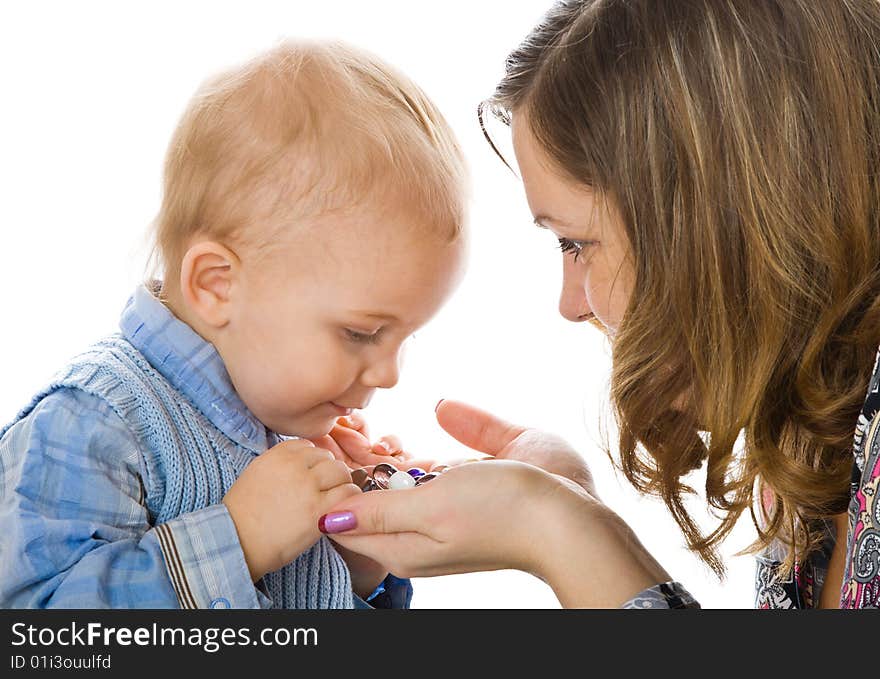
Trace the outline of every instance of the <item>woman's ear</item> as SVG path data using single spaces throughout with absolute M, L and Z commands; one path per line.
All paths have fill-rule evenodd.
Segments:
M 191 246 L 185 254 L 181 262 L 180 275 L 180 286 L 181 296 L 190 311 L 209 327 L 222 328 L 229 322 L 233 295 L 241 268 L 241 262 L 237 255 L 224 245 L 213 241 L 201 241 Z

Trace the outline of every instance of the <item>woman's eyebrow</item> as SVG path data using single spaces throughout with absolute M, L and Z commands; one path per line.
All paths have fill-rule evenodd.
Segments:
M 534 216 L 534 222 L 537 227 L 545 229 L 551 228 L 543 222 L 550 222 L 563 228 L 572 229 L 576 228 L 574 225 L 567 222 L 548 215 L 541 214 Z

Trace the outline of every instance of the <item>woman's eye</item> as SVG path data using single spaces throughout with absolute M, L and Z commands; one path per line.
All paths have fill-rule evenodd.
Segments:
M 578 257 L 586 247 L 593 243 L 590 241 L 576 241 L 566 238 L 558 238 L 559 246 L 560 249 L 563 253 L 574 252 L 574 260 L 577 261 Z
M 365 333 L 350 329 L 351 328 L 345 328 L 346 338 L 353 342 L 364 344 L 374 344 L 378 342 L 381 329 L 376 331 L 373 333 Z

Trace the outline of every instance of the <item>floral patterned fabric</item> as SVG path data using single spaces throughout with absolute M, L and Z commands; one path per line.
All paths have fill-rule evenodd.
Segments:
M 880 483 L 880 417 L 876 416 L 880 408 L 880 351 L 878 351 L 864 404 L 856 425 L 853 447 L 854 461 L 850 486 L 851 494 L 848 516 L 846 563 L 840 599 L 840 608 L 857 609 L 880 608 L 880 502 L 876 501 Z M 821 547 L 809 559 L 804 567 L 798 568 L 788 577 L 780 577 L 778 570 L 784 555 L 778 542 L 758 558 L 756 577 L 756 607 L 766 609 L 795 609 L 814 608 L 819 599 L 831 556 L 837 537 L 833 526 L 829 526 L 827 536 Z

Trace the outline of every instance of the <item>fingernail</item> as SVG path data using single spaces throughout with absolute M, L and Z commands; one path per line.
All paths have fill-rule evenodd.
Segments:
M 436 413 L 440 405 L 446 399 L 440 399 L 437 403 L 435 407 L 435 413 Z
M 337 423 L 343 426 L 348 428 L 352 428 L 353 424 L 349 417 L 344 416 L 337 419 Z
M 329 534 L 342 532 L 353 529 L 357 526 L 357 521 L 355 515 L 348 510 L 343 512 L 337 512 L 326 514 L 320 517 L 318 521 L 318 527 L 320 532 Z
M 377 444 L 388 453 L 390 454 L 393 452 L 391 446 L 385 441 L 381 441 Z

